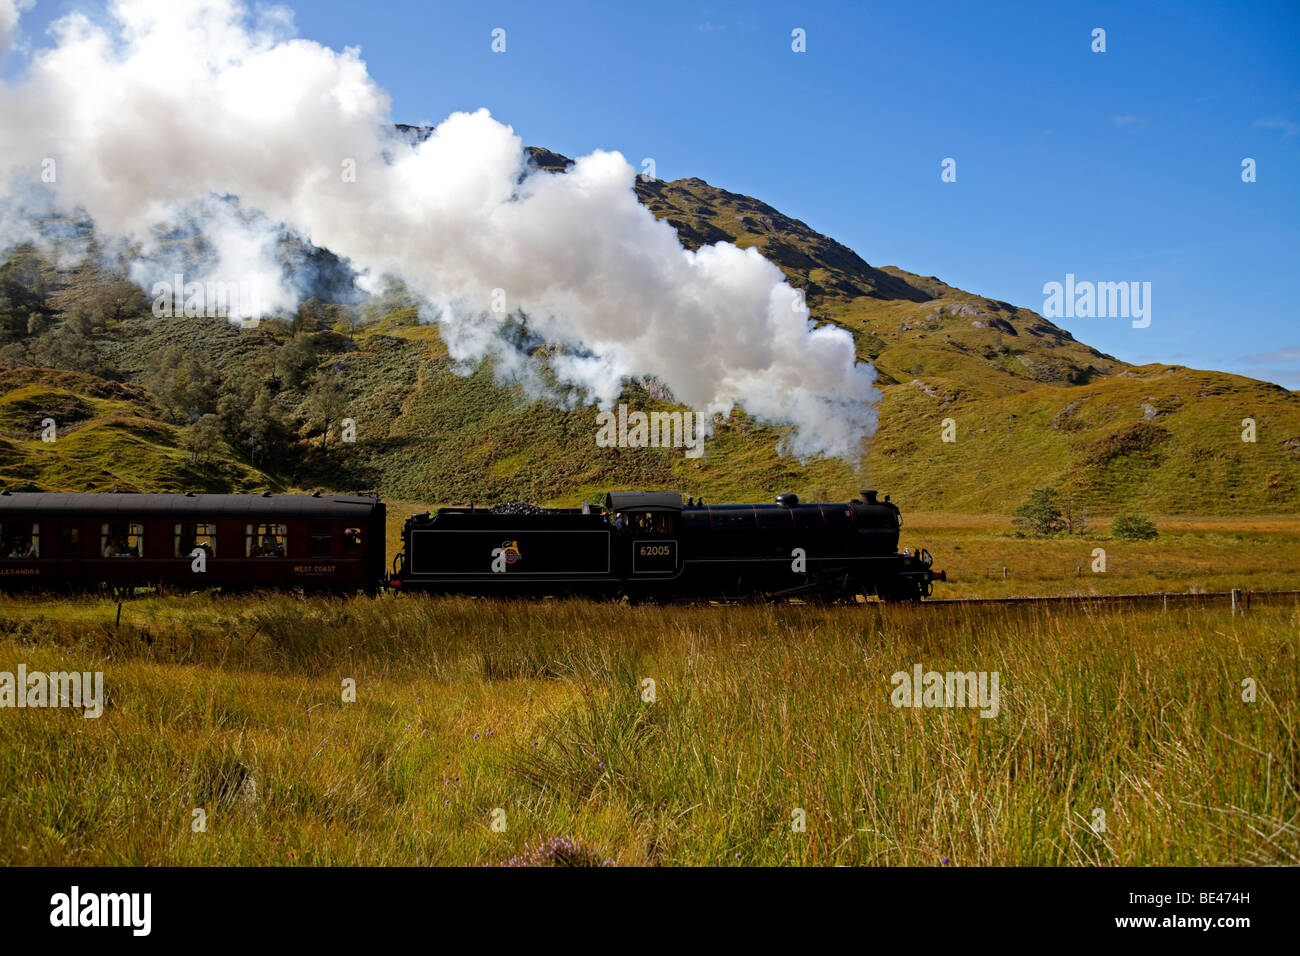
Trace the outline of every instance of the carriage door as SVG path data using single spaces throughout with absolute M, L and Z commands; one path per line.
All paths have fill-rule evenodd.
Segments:
M 678 571 L 678 544 L 676 536 L 676 523 L 680 516 L 674 512 L 645 512 L 631 516 L 635 523 L 633 547 L 633 575 L 672 575 Z

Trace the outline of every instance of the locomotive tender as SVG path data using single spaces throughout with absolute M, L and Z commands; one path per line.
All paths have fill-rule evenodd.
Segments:
M 780 494 L 774 504 L 707 505 L 671 492 L 611 492 L 601 508 L 446 508 L 407 519 L 390 575 L 385 575 L 385 505 L 370 495 L 67 494 L 0 492 L 0 590 L 129 590 L 138 586 L 239 591 L 260 588 L 375 592 L 381 588 L 494 595 L 538 596 L 568 594 L 654 600 L 759 597 L 846 601 L 873 594 L 890 601 L 922 599 L 945 574 L 932 570 L 928 551 L 898 551 L 901 514 L 894 504 L 868 491 L 846 503 L 800 503 L 794 494 Z

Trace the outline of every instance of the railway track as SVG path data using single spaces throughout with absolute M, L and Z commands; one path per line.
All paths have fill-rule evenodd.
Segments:
M 1255 604 L 1269 604 L 1300 603 L 1300 590 L 1258 590 L 1239 589 L 1231 591 L 1201 592 L 1170 592 L 1082 595 L 1014 596 L 988 598 L 927 599 L 920 603 L 926 606 L 1001 606 L 1024 605 L 1062 606 L 1140 605 L 1164 607 L 1225 605 L 1235 612 L 1248 610 Z M 88 600 L 54 599 L 48 603 L 63 606 L 74 606 L 120 608 L 125 601 L 107 597 Z M 913 602 L 894 603 L 868 600 L 865 606 L 883 607 L 916 606 Z M 28 608 L 31 604 L 0 601 L 0 609 Z M 723 606 L 746 602 L 728 601 L 706 601 L 708 605 Z M 804 603 L 796 599 L 791 603 L 800 604 Z
M 924 601 L 926 605 L 942 606 L 983 605 L 991 606 L 1002 605 L 1121 605 L 1125 604 L 1168 607 L 1175 606 L 1201 606 L 1221 604 L 1229 606 L 1234 612 L 1247 610 L 1255 603 L 1277 603 L 1289 601 L 1300 601 L 1300 590 L 1257 590 L 1235 589 L 1230 591 L 1206 592 L 1166 592 L 1123 594 L 1033 596 L 1017 596 L 993 598 L 932 599 Z

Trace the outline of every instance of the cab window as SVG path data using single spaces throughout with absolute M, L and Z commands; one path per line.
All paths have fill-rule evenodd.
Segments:
M 125 522 L 112 522 L 101 524 L 101 540 L 100 544 L 102 556 L 113 558 L 132 558 L 141 556 L 143 548 L 143 527 L 141 523 Z
M 34 522 L 11 521 L 0 524 L 0 558 L 9 559 L 35 558 L 39 556 L 39 524 Z
M 286 525 L 277 523 L 251 523 L 246 526 L 246 557 L 282 557 L 286 555 L 287 537 Z

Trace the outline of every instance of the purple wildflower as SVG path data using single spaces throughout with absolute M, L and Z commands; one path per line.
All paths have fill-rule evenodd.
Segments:
M 564 836 L 550 838 L 534 844 L 526 844 L 523 852 L 504 861 L 498 865 L 509 867 L 565 867 L 616 866 L 615 862 L 573 837 Z

